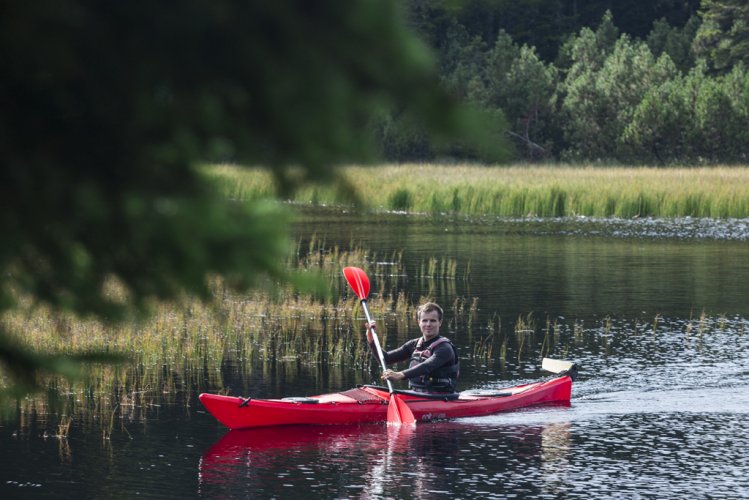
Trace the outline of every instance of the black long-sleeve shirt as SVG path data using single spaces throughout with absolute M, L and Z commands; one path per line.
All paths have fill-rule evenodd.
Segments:
M 455 354 L 452 348 L 448 342 L 443 342 L 436 347 L 432 355 L 424 361 L 414 366 L 402 371 L 406 378 L 410 379 L 429 374 L 441 367 L 445 366 L 449 366 L 455 363 Z M 410 359 L 420 338 L 416 338 L 407 342 L 400 347 L 396 349 L 383 353 L 386 365 Z M 424 349 L 428 348 L 442 336 L 438 335 L 421 346 Z M 376 350 L 373 343 L 369 343 L 371 350 L 376 356 Z

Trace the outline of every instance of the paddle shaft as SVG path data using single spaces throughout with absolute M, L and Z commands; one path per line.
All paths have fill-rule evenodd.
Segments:
M 383 371 L 387 370 L 383 352 L 376 332 L 374 328 L 371 328 L 374 343 L 378 357 L 382 367 Z M 361 304 L 365 313 L 369 326 L 372 322 L 367 306 L 366 299 L 362 299 Z M 386 382 L 390 393 L 393 394 L 394 390 L 392 384 L 390 380 L 386 379 Z

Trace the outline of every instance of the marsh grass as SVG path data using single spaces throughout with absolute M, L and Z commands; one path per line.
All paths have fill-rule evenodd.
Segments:
M 541 325 L 533 311 L 526 314 L 521 314 L 515 319 L 511 331 L 502 329 L 502 318 L 496 312 L 485 326 L 486 335 L 473 342 L 472 354 L 473 358 L 482 362 L 498 361 L 501 365 L 507 361 L 509 353 L 513 353 L 518 363 L 534 360 L 547 356 L 560 355 L 561 335 L 567 327 L 556 319 L 547 318 Z
M 534 336 L 536 332 L 536 322 L 533 313 L 529 313 L 525 316 L 519 315 L 515 324 L 515 333 L 517 340 L 517 356 L 518 362 L 522 361 L 523 352 L 527 341 L 529 344 L 531 339 L 527 338 Z
M 482 360 L 487 361 L 491 360 L 493 356 L 493 334 L 490 334 L 485 337 L 480 338 L 474 345 L 473 351 L 473 355 L 474 359 L 478 359 Z
M 56 437 L 59 439 L 67 439 L 70 431 L 70 427 L 72 423 L 72 419 L 67 415 L 63 415 L 60 419 L 57 426 L 57 432 Z
M 372 167 L 347 167 L 340 170 L 347 183 L 366 194 L 366 201 L 369 209 L 433 213 L 452 213 L 517 217 L 551 217 L 574 216 L 618 217 L 682 217 L 741 218 L 749 217 L 749 167 L 660 168 L 636 167 L 534 166 L 491 167 L 470 165 L 403 164 Z M 220 182 L 221 188 L 227 197 L 242 199 L 259 196 L 272 196 L 273 188 L 270 176 L 261 170 L 221 165 L 207 168 Z M 351 201 L 334 186 L 314 186 L 301 189 L 292 201 L 315 204 L 347 204 Z
M 560 328 L 558 321 L 556 318 L 553 322 L 549 317 L 546 318 L 545 327 L 543 341 L 540 350 L 541 356 L 542 358 L 550 355 L 554 346 L 555 334 L 559 332 Z
M 364 268 L 372 281 L 372 293 L 368 301 L 370 311 L 377 319 L 382 340 L 403 338 L 416 308 L 397 285 L 407 274 L 402 252 L 381 256 L 357 247 L 345 250 L 314 238 L 299 243 L 287 262 L 290 270 L 319 275 L 331 293 L 324 296 L 304 295 L 289 287 L 278 287 L 241 294 L 231 291 L 219 278 L 211 281 L 212 300 L 205 302 L 187 298 L 172 304 L 152 304 L 153 315 L 147 320 L 134 320 L 113 326 L 91 319 L 83 319 L 33 304 L 28 297 L 17 296 L 19 307 L 0 316 L 0 326 L 20 338 L 35 351 L 62 355 L 94 350 L 129 353 L 129 362 L 116 365 L 92 364 L 86 366 L 78 380 L 72 381 L 51 377 L 45 383 L 46 393 L 20 402 L 22 415 L 45 415 L 50 429 L 57 429 L 56 435 L 69 435 L 71 422 L 79 428 L 95 427 L 105 441 L 119 428 L 126 432 L 125 423 L 146 422 L 149 414 L 157 411 L 160 405 L 191 407 L 197 405 L 195 394 L 209 390 L 229 392 L 222 379 L 227 368 L 242 378 L 253 373 L 283 372 L 292 378 L 302 370 L 324 368 L 330 371 L 349 369 L 371 371 L 373 362 L 362 336 L 363 313 L 357 297 L 349 289 L 340 270 L 349 264 Z M 430 259 L 419 279 L 452 280 L 457 272 L 456 262 Z M 470 324 L 476 313 L 476 304 L 455 302 L 453 314 L 466 314 L 463 324 Z M 107 289 L 117 300 L 123 289 L 114 284 Z

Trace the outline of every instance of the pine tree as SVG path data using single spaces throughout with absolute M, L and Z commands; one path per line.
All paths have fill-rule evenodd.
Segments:
M 718 72 L 728 72 L 739 62 L 749 65 L 749 0 L 703 0 L 700 11 L 703 21 L 695 40 L 695 52 L 707 59 L 713 69 Z

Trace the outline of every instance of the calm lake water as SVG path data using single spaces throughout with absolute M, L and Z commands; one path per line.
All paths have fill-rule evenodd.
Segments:
M 746 498 L 749 494 L 749 435 L 746 422 L 749 412 L 749 300 L 749 220 L 529 220 L 440 218 L 395 214 L 364 216 L 329 209 L 302 215 L 295 228 L 299 239 L 317 238 L 328 244 L 371 249 L 373 294 L 382 283 L 406 292 L 413 302 L 428 294 L 446 306 L 445 333 L 460 347 L 463 369 L 461 388 L 496 388 L 539 379 L 541 350 L 551 345 L 551 355 L 580 363 L 570 406 L 541 407 L 486 417 L 418 425 L 415 431 L 387 429 L 384 425 L 353 427 L 298 427 L 228 432 L 199 406 L 196 386 L 181 386 L 176 396 L 160 397 L 117 418 L 110 435 L 103 439 L 106 417 L 73 423 L 66 441 L 52 436 L 58 418 L 50 409 L 30 414 L 6 407 L 0 425 L 0 497 L 334 498 L 605 498 Z M 272 372 L 259 368 L 244 373 L 225 365 L 222 386 L 207 389 L 257 397 L 304 395 L 341 390 L 373 380 L 368 374 L 352 370 L 341 373 L 296 364 Z M 511 339 L 505 359 L 471 358 L 476 343 L 490 335 L 490 324 Z M 455 276 L 435 279 L 417 278 L 425 261 L 435 258 L 457 262 Z M 477 318 L 469 326 L 451 322 L 455 298 L 477 305 Z M 511 333 L 518 318 L 530 315 L 539 323 L 536 333 L 523 340 Z M 393 276 L 391 255 L 402 250 L 405 271 Z M 545 339 L 544 324 L 554 324 L 553 333 Z M 406 336 L 417 336 L 414 323 Z

